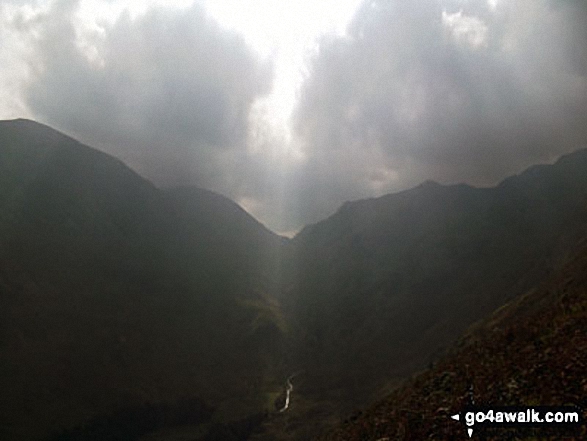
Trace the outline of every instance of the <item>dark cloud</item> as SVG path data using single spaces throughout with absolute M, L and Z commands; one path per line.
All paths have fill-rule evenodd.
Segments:
M 124 12 L 113 24 L 103 24 L 103 28 L 81 35 L 75 18 L 78 2 L 74 0 L 58 0 L 50 11 L 30 23 L 39 36 L 36 40 L 34 56 L 30 58 L 34 75 L 26 94 L 27 102 L 33 114 L 44 121 L 124 159 L 141 172 L 160 184 L 191 183 L 228 190 L 219 184 L 230 172 L 231 165 L 245 147 L 250 107 L 256 98 L 270 91 L 272 78 L 271 65 L 260 62 L 238 34 L 222 30 L 197 4 L 187 9 L 154 8 L 135 18 Z
M 407 187 L 426 179 L 488 185 L 533 163 L 547 161 L 587 143 L 587 70 L 586 2 L 498 1 L 494 10 L 487 1 L 416 0 L 408 2 L 375 0 L 364 3 L 350 27 L 349 37 L 324 40 L 313 62 L 296 115 L 296 130 L 304 140 L 308 162 L 314 165 L 307 180 L 323 184 L 323 205 L 331 206 L 351 197 L 362 197 Z

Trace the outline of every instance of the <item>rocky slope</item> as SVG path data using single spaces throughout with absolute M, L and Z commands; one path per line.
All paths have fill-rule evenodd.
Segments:
M 420 440 L 424 439 L 447 440 L 468 439 L 464 425 L 449 418 L 473 400 L 476 405 L 560 406 L 564 405 L 577 406 L 585 421 L 587 417 L 587 283 L 587 243 L 583 241 L 583 247 L 563 268 L 552 275 L 548 280 L 496 311 L 487 319 L 472 327 L 453 349 L 431 368 L 415 376 L 384 399 L 367 410 L 353 414 L 337 430 L 324 434 L 316 439 L 339 441 L 364 440 Z M 522 439 L 583 440 L 587 438 L 587 425 L 573 431 L 566 431 L 560 428 L 508 429 L 488 429 L 476 432 L 473 436 L 486 440 Z

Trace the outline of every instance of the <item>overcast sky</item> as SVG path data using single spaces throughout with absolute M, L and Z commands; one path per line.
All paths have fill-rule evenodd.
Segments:
M 551 162 L 564 153 L 587 146 L 587 2 L 578 0 L 305 0 L 166 0 L 0 0 L 0 119 L 26 117 L 40 121 L 121 159 L 159 186 L 194 184 L 231 197 L 272 230 L 289 234 L 334 212 L 344 201 L 375 196 L 408 188 L 429 178 L 445 184 L 464 182 L 479 186 L 492 185 L 534 163 Z

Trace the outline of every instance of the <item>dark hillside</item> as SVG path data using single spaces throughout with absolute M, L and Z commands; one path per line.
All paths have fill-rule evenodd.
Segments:
M 201 189 L 160 191 L 116 159 L 88 147 L 41 124 L 23 120 L 0 122 L 0 363 L 0 438 L 4 440 L 38 439 L 50 431 L 71 428 L 121 409 L 142 409 L 144 405 L 177 409 L 178 399 L 202 400 L 216 409 L 215 420 L 238 419 L 264 408 L 268 384 L 279 365 L 279 351 L 285 327 L 272 292 L 274 285 L 267 272 L 284 240 L 268 231 L 235 204 L 220 196 Z
M 306 440 L 352 411 L 386 395 L 404 379 L 437 359 L 470 325 L 523 294 L 558 269 L 587 229 L 587 150 L 578 151 L 551 165 L 533 167 L 493 188 L 479 189 L 464 185 L 443 186 L 430 181 L 407 191 L 378 198 L 347 203 L 331 218 L 306 228 L 291 241 L 273 234 L 230 199 L 199 188 L 157 189 L 121 162 L 36 122 L 18 120 L 0 122 L 0 411 L 1 440 L 42 439 L 52 432 L 56 439 L 89 439 L 110 431 L 150 441 L 177 439 L 242 439 L 245 435 L 260 440 Z M 550 304 L 548 295 L 530 304 Z M 291 398 L 286 412 L 277 412 L 286 400 Z M 146 423 L 155 414 L 158 421 Z
M 192 241 L 192 245 L 207 251 L 199 253 L 209 258 L 215 254 L 224 266 L 235 265 L 233 270 L 239 272 L 248 272 L 253 271 L 257 274 L 261 274 L 266 281 L 273 280 L 283 251 L 282 247 L 287 245 L 288 239 L 277 236 L 253 218 L 234 202 L 215 193 L 194 187 L 181 187 L 163 191 L 176 220 L 177 236 L 183 240 Z M 191 248 L 186 246 L 186 251 Z
M 468 439 L 464 425 L 451 419 L 450 415 L 460 412 L 473 396 L 476 405 L 518 406 L 555 405 L 579 406 L 583 413 L 583 419 L 587 418 L 587 381 L 585 374 L 587 367 L 587 248 L 584 241 L 582 250 L 545 282 L 504 306 L 471 329 L 450 352 L 430 369 L 414 377 L 374 406 L 347 419 L 340 428 L 317 438 L 324 441 L 379 440 L 420 440 L 424 439 L 447 440 Z M 510 439 L 587 440 L 587 426 L 583 425 L 577 432 L 565 432 L 558 428 L 517 431 L 513 429 L 488 429 L 484 432 L 477 431 L 473 436 L 487 441 Z
M 288 289 L 293 326 L 299 337 L 297 349 L 298 362 L 307 372 L 302 393 L 313 399 L 329 397 L 329 402 L 338 409 L 364 405 L 400 379 L 424 367 L 455 340 L 471 324 L 532 287 L 560 265 L 572 247 L 587 229 L 587 150 L 582 150 L 562 158 L 552 165 L 534 167 L 491 188 L 478 189 L 465 185 L 444 186 L 433 182 L 427 182 L 413 189 L 379 198 L 347 203 L 329 219 L 306 228 L 293 240 L 294 254 Z

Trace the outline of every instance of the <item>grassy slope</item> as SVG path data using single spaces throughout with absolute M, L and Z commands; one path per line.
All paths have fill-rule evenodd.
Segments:
M 476 405 L 577 405 L 583 407 L 584 419 L 587 415 L 587 269 L 587 248 L 585 244 L 580 252 L 545 282 L 496 311 L 492 316 L 473 327 L 450 352 L 432 368 L 417 375 L 380 402 L 365 411 L 353 414 L 340 428 L 317 438 L 324 441 L 379 440 L 414 440 L 433 439 L 438 440 L 467 439 L 463 425 L 448 418 L 469 402 L 469 392 L 471 385 Z M 581 440 L 587 439 L 587 427 L 583 426 L 579 433 L 567 435 L 555 431 L 515 432 L 510 429 L 474 435 L 486 440 L 520 439 Z

